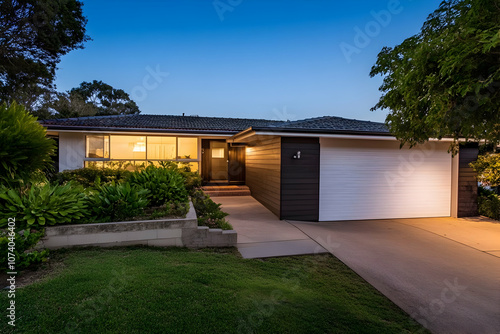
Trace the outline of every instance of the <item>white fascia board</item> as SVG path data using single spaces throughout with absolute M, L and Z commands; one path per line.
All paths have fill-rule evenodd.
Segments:
M 250 136 L 255 135 L 264 135 L 288 137 L 315 137 L 326 138 L 349 139 L 372 140 L 384 140 L 397 141 L 397 138 L 393 136 L 389 136 L 365 135 L 360 135 L 338 134 L 332 134 L 310 133 L 301 133 L 279 132 L 275 132 L 253 131 L 253 132 L 238 138 L 235 140 L 240 141 Z M 453 142 L 453 138 L 444 138 L 440 140 L 432 138 L 428 140 L 430 141 Z

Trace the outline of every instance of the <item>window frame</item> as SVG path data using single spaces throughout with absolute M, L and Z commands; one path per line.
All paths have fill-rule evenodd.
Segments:
M 103 161 L 103 169 L 106 162 L 114 162 L 127 161 L 134 162 L 139 161 L 147 163 L 151 161 L 152 162 L 171 161 L 173 162 L 198 163 L 198 171 L 201 167 L 200 144 L 200 137 L 192 136 L 181 136 L 169 134 L 170 135 L 151 134 L 153 135 L 144 134 L 140 135 L 132 134 L 114 134 L 108 133 L 104 134 L 85 134 L 85 148 L 84 167 L 86 164 L 85 162 L 96 162 Z M 145 137 L 146 152 L 145 153 L 145 159 L 112 159 L 111 141 L 113 136 L 128 136 Z M 175 154 L 176 158 L 172 159 L 148 159 L 148 137 L 171 137 L 175 138 L 176 147 Z M 91 158 L 87 157 L 88 143 L 86 138 L 90 136 L 103 136 L 103 145 L 105 141 L 104 137 L 108 137 L 108 158 Z M 191 138 L 196 139 L 196 154 L 197 158 L 193 159 L 177 158 L 179 149 L 179 138 Z

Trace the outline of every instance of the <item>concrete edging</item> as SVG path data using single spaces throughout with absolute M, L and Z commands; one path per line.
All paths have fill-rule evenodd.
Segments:
M 44 248 L 53 249 L 74 247 L 91 246 L 107 247 L 120 246 L 143 245 L 164 247 L 173 246 L 194 248 L 215 247 L 231 247 L 236 246 L 237 234 L 234 230 L 211 229 L 204 226 L 198 226 L 196 213 L 193 205 L 190 200 L 190 208 L 185 218 L 118 222 L 87 224 L 64 225 L 47 227 L 45 235 L 38 244 L 38 248 Z

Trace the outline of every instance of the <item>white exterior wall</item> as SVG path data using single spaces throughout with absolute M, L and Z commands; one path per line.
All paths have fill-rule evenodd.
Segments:
M 326 138 L 321 138 L 320 175 L 320 192 L 319 221 L 378 219 L 430 217 L 450 216 L 451 211 L 452 185 L 452 156 L 448 152 L 449 143 L 433 142 L 410 149 L 406 148 L 400 149 L 398 140 L 353 140 Z
M 76 169 L 84 167 L 85 149 L 85 136 L 83 133 L 79 133 L 61 132 L 59 135 L 59 171 L 70 170 Z

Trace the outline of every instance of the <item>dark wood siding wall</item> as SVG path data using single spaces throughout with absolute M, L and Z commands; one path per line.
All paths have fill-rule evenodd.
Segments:
M 320 163 L 320 151 L 319 138 L 286 137 L 282 137 L 281 148 L 281 213 L 280 218 L 284 219 L 310 221 L 318 221 L 319 217 L 319 185 Z M 294 158 L 299 150 L 301 154 L 299 158 Z
M 460 146 L 459 155 L 459 164 L 458 187 L 458 210 L 457 217 L 465 217 L 476 216 L 478 215 L 477 194 L 477 185 L 476 174 L 469 165 L 469 163 L 475 161 L 478 156 L 478 149 L 477 145 Z
M 280 178 L 281 138 L 274 136 L 257 136 L 252 138 L 252 141 L 248 142 L 246 153 L 246 184 L 250 189 L 253 197 L 265 206 L 276 215 L 280 217 Z

